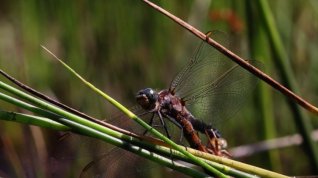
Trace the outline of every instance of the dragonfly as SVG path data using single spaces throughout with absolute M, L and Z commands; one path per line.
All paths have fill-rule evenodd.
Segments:
M 166 126 L 166 119 L 178 127 L 192 148 L 205 152 L 221 156 L 231 156 L 225 149 L 227 145 L 225 139 L 222 138 L 220 132 L 214 127 L 217 123 L 232 117 L 240 108 L 243 104 L 247 96 L 255 87 L 258 79 L 240 66 L 225 58 L 222 54 L 205 42 L 202 42 L 190 59 L 188 63 L 176 76 L 171 82 L 169 88 L 157 91 L 151 88 L 146 88 L 139 91 L 136 96 L 136 101 L 146 113 L 151 114 L 150 125 L 153 125 L 154 119 L 158 118 L 168 137 L 171 137 Z M 207 136 L 208 143 L 204 145 L 199 137 L 198 132 Z M 258 62 L 254 61 L 247 61 L 258 68 L 262 65 Z
M 137 106 L 133 107 L 133 112 L 149 122 L 150 125 L 161 128 L 168 137 L 177 137 L 171 133 L 175 130 L 170 130 L 171 124 L 176 126 L 180 130 L 180 134 L 178 142 L 182 142 L 183 136 L 192 148 L 205 152 L 214 154 L 219 156 L 230 157 L 230 155 L 226 150 L 227 144 L 225 139 L 221 135 L 217 127 L 228 119 L 233 117 L 241 108 L 245 102 L 247 97 L 256 86 L 258 79 L 253 75 L 238 65 L 229 60 L 221 53 L 205 42 L 201 43 L 190 58 L 188 63 L 177 73 L 167 89 L 157 90 L 150 88 L 141 89 L 136 95 Z M 141 132 L 137 124 L 127 124 L 130 120 L 124 116 L 120 117 L 115 117 L 110 123 L 133 132 L 147 134 L 148 130 Z M 99 158 L 98 161 L 92 161 L 89 165 L 85 167 L 85 172 L 97 164 L 102 165 L 105 172 L 110 164 L 102 164 Z M 262 68 L 262 64 L 257 61 L 250 60 L 248 62 L 256 67 Z M 207 143 L 203 143 L 199 133 L 206 136 Z M 109 156 L 110 153 L 105 156 L 119 162 L 117 156 Z M 227 41 L 222 36 L 218 41 Z M 122 157 L 122 153 L 116 154 Z M 220 33 L 216 35 L 220 38 Z M 107 158 L 107 162 L 112 161 Z

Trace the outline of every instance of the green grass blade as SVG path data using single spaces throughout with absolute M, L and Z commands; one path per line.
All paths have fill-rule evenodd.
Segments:
M 257 5 L 261 15 L 263 19 L 264 26 L 266 27 L 267 35 L 271 44 L 275 58 L 276 58 L 275 63 L 280 70 L 280 74 L 283 81 L 286 86 L 292 90 L 297 92 L 298 88 L 294 79 L 295 78 L 292 72 L 286 51 L 284 50 L 283 43 L 280 38 L 279 32 L 278 31 L 271 11 L 267 0 L 260 0 L 255 2 Z M 304 145 L 306 149 L 309 158 L 314 169 L 317 174 L 318 172 L 318 149 L 316 145 L 311 138 L 311 134 L 312 128 L 308 115 L 303 111 L 301 109 L 295 102 L 288 101 L 290 107 L 294 115 L 295 124 L 296 124 L 304 140 Z
M 44 117 L 29 115 L 21 113 L 4 111 L 0 110 L 0 118 L 1 120 L 12 121 L 24 124 L 33 125 L 38 126 L 43 128 L 47 128 L 59 131 L 68 131 L 72 130 L 68 127 L 60 123 Z
M 263 25 L 259 19 L 259 14 L 255 7 L 255 3 L 251 1 L 246 1 L 246 16 L 248 22 L 255 22 L 253 23 L 248 23 L 248 37 L 250 50 L 251 58 L 266 63 L 266 68 L 264 69 L 267 73 L 272 68 L 270 59 L 268 58 L 269 50 L 268 43 L 264 29 Z M 273 103 L 272 98 L 273 98 L 272 94 L 268 88 L 265 83 L 261 82 L 257 88 L 258 95 L 257 96 L 257 103 L 263 123 L 263 131 L 264 129 L 263 139 L 266 140 L 271 139 L 276 137 L 276 130 L 274 116 Z M 264 158 L 268 163 L 271 167 L 271 169 L 276 171 L 281 170 L 280 158 L 277 150 L 271 150 L 268 154 L 264 155 Z

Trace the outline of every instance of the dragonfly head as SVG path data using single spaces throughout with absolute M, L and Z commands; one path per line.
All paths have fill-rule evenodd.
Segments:
M 158 94 L 154 90 L 150 88 L 146 88 L 139 91 L 136 96 L 137 103 L 144 109 L 149 111 L 155 109 L 157 100 L 158 100 Z

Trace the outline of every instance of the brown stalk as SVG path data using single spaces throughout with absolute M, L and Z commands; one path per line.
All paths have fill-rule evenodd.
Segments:
M 148 5 L 169 18 L 196 36 L 205 41 L 216 49 L 236 63 L 250 72 L 268 84 L 286 96 L 292 99 L 305 109 L 315 114 L 318 114 L 318 108 L 308 102 L 287 88 L 282 85 L 271 77 L 252 65 L 245 60 L 229 50 L 214 40 L 204 33 L 200 31 L 186 22 L 172 14 L 164 9 L 153 3 L 147 0 L 142 0 Z

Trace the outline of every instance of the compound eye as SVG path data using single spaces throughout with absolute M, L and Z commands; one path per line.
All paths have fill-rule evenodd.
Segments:
M 153 90 L 149 90 L 148 92 L 148 96 L 149 98 L 153 98 L 154 96 L 154 91 Z
M 155 92 L 150 88 L 145 88 L 147 89 L 142 90 L 143 94 L 151 95 Z
M 150 89 L 149 88 L 149 92 L 152 96 L 154 94 L 154 90 Z
M 154 90 L 150 89 L 147 96 L 150 100 L 154 102 L 155 101 L 157 100 L 158 96 L 158 95 Z

